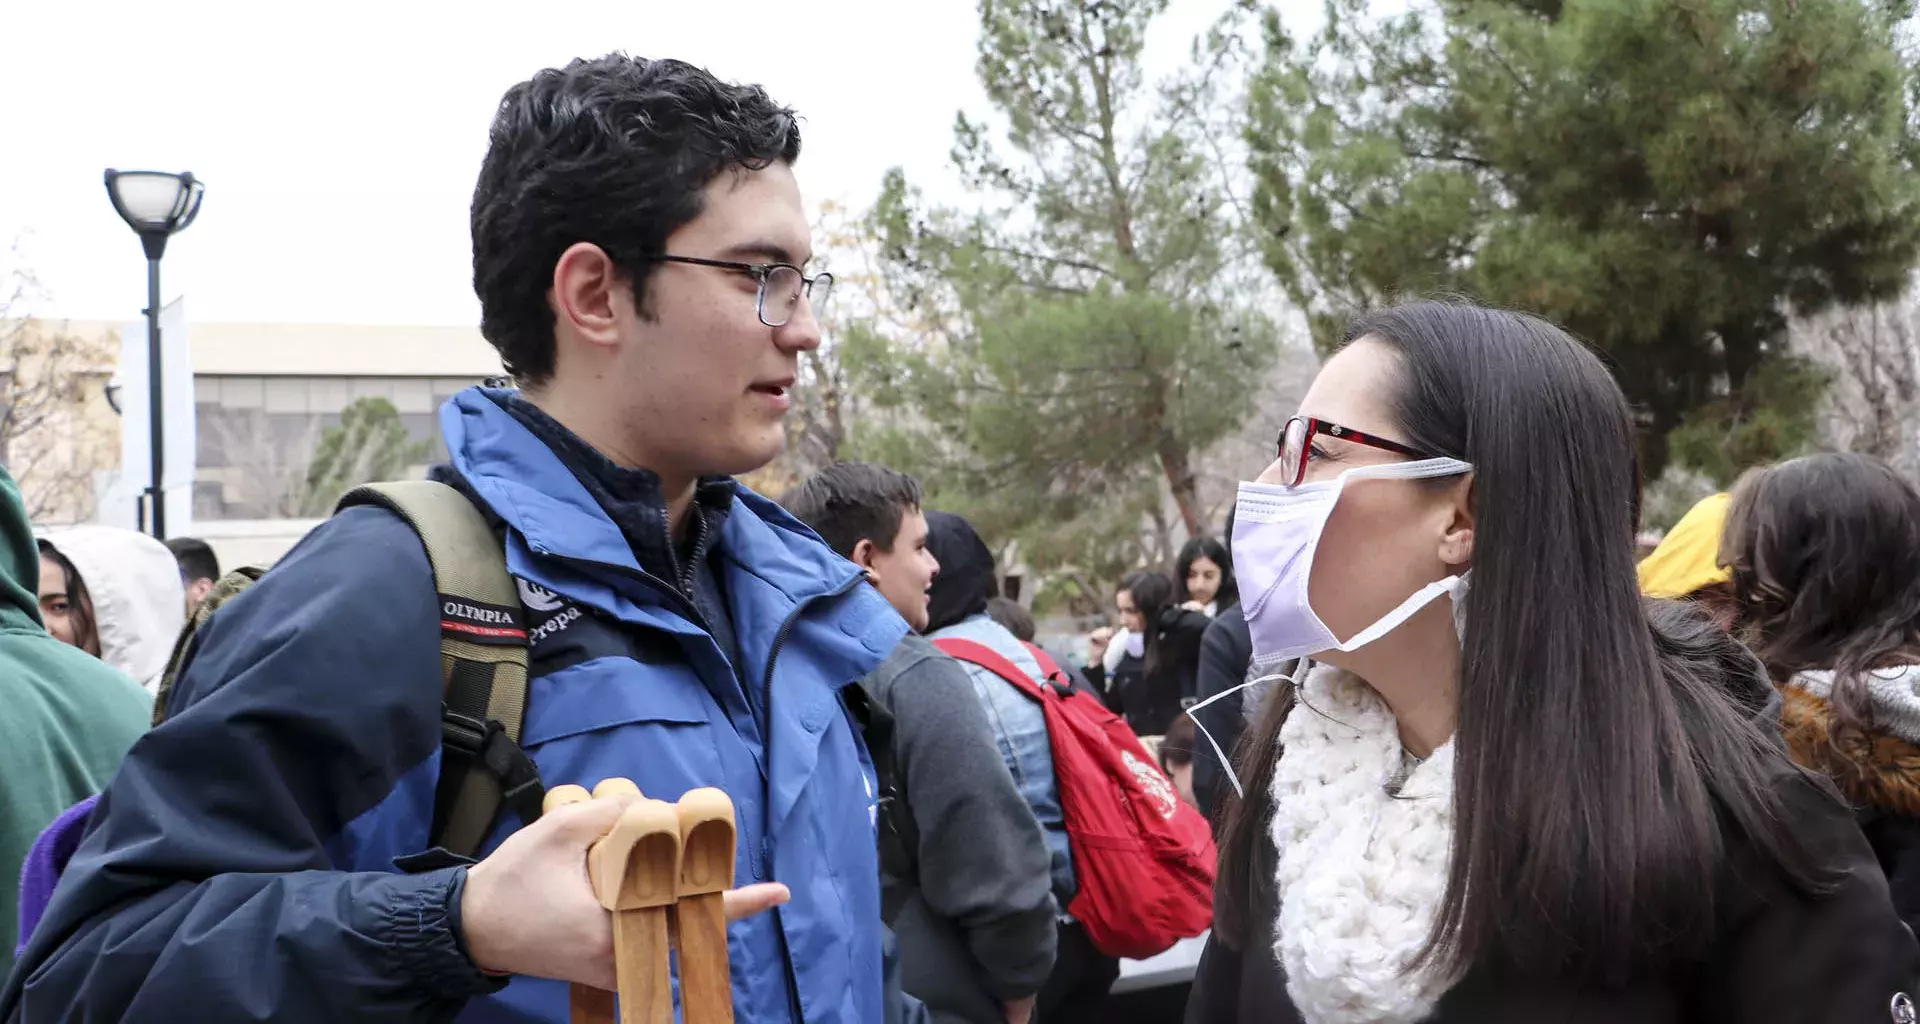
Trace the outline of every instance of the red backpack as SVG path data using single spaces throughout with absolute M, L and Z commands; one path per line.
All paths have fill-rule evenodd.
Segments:
M 1141 959 L 1163 952 L 1181 939 L 1200 935 L 1211 925 L 1216 853 L 1206 819 L 1179 799 L 1175 788 L 1125 722 L 1088 693 L 1070 691 L 1066 677 L 1048 655 L 1032 644 L 1027 645 L 1052 684 L 1044 687 L 997 651 L 976 642 L 950 637 L 934 641 L 947 655 L 991 671 L 1042 705 L 1079 890 L 1067 910 L 1081 923 L 1094 946 L 1108 956 Z

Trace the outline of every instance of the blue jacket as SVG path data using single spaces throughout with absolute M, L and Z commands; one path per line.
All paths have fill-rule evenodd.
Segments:
M 440 758 L 439 611 L 424 551 L 408 527 L 381 509 L 352 508 L 317 529 L 260 582 L 210 619 L 173 700 L 174 716 L 139 742 L 102 800 L 99 813 L 0 1002 L 7 1020 L 248 1021 L 567 1021 L 565 985 L 520 977 L 505 986 L 476 972 L 461 946 L 458 914 L 463 866 L 403 875 L 393 862 L 425 848 Z M 882 961 L 872 768 L 838 692 L 878 665 L 907 627 L 855 570 L 775 505 L 741 488 L 716 545 L 741 664 L 738 674 L 677 591 L 640 570 L 623 535 L 554 453 L 484 393 L 468 390 L 441 412 L 454 469 L 505 526 L 508 568 L 524 581 L 534 641 L 523 742 L 549 786 L 628 776 L 648 795 L 671 800 L 692 787 L 719 786 L 735 799 L 739 831 L 737 881 L 785 881 L 793 903 L 729 928 L 735 996 L 740 1020 L 863 1023 L 882 1019 Z M 771 725 L 763 729 L 741 681 L 769 688 Z M 521 823 L 507 819 L 488 843 L 489 850 Z

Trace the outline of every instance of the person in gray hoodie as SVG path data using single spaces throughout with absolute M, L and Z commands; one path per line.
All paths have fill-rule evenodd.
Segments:
M 933 582 L 941 567 L 930 551 L 920 488 L 912 477 L 870 464 L 840 462 L 789 490 L 781 504 L 858 567 L 914 629 L 862 686 L 891 720 L 891 743 L 867 731 L 883 783 L 899 792 L 882 794 L 882 899 L 885 916 L 897 935 L 902 989 L 922 1002 L 938 1024 L 1026 1024 L 1055 964 L 1057 908 L 1049 875 L 1051 855 L 1039 825 L 1003 758 L 967 670 L 917 634 L 928 627 Z M 889 838 L 898 845 L 898 856 L 889 856 Z

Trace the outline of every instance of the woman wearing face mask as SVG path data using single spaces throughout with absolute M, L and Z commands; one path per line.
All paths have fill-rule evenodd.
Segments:
M 1630 411 L 1600 361 L 1550 324 L 1520 314 L 1424 302 L 1364 315 L 1322 371 L 1283 435 L 1279 459 L 1240 493 L 1233 548 L 1257 668 L 1308 654 L 1318 663 L 1270 700 L 1237 759 L 1247 796 L 1229 811 L 1216 898 L 1216 926 L 1196 979 L 1187 1021 L 1331 1024 L 1830 1021 L 1911 1020 L 1920 949 L 1893 912 L 1874 856 L 1829 785 L 1792 765 L 1770 732 L 1770 691 L 1756 662 L 1705 620 L 1676 605 L 1642 605 L 1632 564 L 1639 484 Z
M 1896 910 L 1910 926 L 1920 927 L 1920 491 L 1879 460 L 1859 454 L 1821 454 L 1753 472 L 1736 488 L 1719 557 L 1729 567 L 1737 617 L 1784 698 L 1781 729 L 1795 761 L 1828 775 L 1856 807 L 1863 830 L 1888 879 Z
M 1176 562 L 1174 602 L 1184 608 L 1202 612 L 1210 618 L 1217 616 L 1221 609 L 1231 607 L 1239 601 L 1226 545 L 1213 537 L 1194 537 L 1182 547 Z

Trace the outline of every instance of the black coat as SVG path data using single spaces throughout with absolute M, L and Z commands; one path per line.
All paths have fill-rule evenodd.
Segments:
M 1195 699 L 1201 639 L 1212 620 L 1201 612 L 1172 606 L 1162 609 L 1152 627 L 1155 634 L 1150 644 L 1158 648 L 1148 660 L 1154 663 L 1152 671 L 1148 671 L 1143 662 L 1141 675 L 1135 683 L 1119 680 L 1123 672 L 1115 672 L 1117 685 L 1110 689 L 1110 703 L 1117 702 L 1117 710 L 1139 736 L 1162 736 L 1176 716 Z
M 1783 691 L 1782 730 L 1788 749 L 1798 763 L 1828 775 L 1857 810 L 1857 819 L 1887 878 L 1895 907 L 1910 928 L 1920 931 L 1920 747 L 1883 730 L 1847 742 L 1844 756 L 1833 746 L 1835 714 L 1826 700 L 1791 686 Z
M 1887 878 L 1895 909 L 1910 928 L 1920 932 L 1920 818 L 1908 815 L 1879 812 L 1869 810 L 1861 813 L 1861 826 Z
M 1238 687 L 1245 681 L 1253 653 L 1250 632 L 1241 607 L 1236 604 L 1220 612 L 1203 635 L 1197 673 L 1196 699 L 1199 703 Z M 1211 746 L 1203 739 L 1196 742 L 1194 754 L 1193 789 L 1202 812 L 1218 827 L 1225 796 L 1231 789 L 1225 768 Z M 1242 689 L 1193 713 L 1201 726 L 1226 755 L 1231 758 L 1246 724 L 1245 693 Z
M 1823 897 L 1804 896 L 1781 879 L 1752 865 L 1752 849 L 1731 836 L 1719 910 L 1721 940 L 1705 960 L 1639 979 L 1616 991 L 1579 990 L 1556 978 L 1503 978 L 1475 969 L 1441 999 L 1433 1024 L 1774 1024 L 1856 1024 L 1904 1019 L 1893 1011 L 1898 994 L 1920 992 L 1920 947 L 1893 911 L 1885 877 L 1851 814 L 1826 785 L 1783 771 L 1779 780 L 1789 813 L 1784 826 L 1800 831 L 1844 877 L 1837 891 Z M 1274 908 L 1258 908 L 1247 951 L 1238 953 L 1213 940 L 1203 954 L 1187 1009 L 1186 1024 L 1294 1024 L 1301 1021 L 1287 996 L 1283 972 L 1273 953 Z

